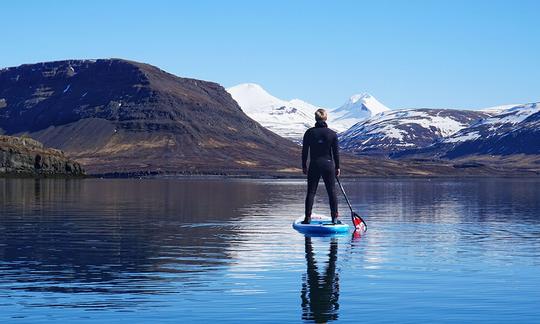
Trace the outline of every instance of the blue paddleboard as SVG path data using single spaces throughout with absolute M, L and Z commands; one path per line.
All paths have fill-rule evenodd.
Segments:
M 338 234 L 349 233 L 350 225 L 338 221 L 338 224 L 332 224 L 331 218 L 329 217 L 313 215 L 310 224 L 302 224 L 304 217 L 299 218 L 293 222 L 293 228 L 299 232 L 305 234 L 310 234 L 325 235 Z

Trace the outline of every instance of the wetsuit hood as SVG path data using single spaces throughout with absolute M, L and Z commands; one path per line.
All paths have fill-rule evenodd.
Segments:
M 318 121 L 315 123 L 315 127 L 328 127 L 327 123 L 324 121 Z

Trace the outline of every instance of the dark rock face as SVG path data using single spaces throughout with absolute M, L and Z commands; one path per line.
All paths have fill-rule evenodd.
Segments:
M 43 147 L 41 143 L 29 138 L 22 138 L 7 136 L 0 136 L 0 176 L 5 175 L 36 176 L 83 176 L 84 172 L 79 163 L 69 159 L 60 151 Z
M 26 65 L 0 70 L 0 134 L 26 134 L 50 146 L 64 151 L 81 162 L 91 173 L 184 172 L 226 172 L 238 170 L 286 170 L 297 167 L 298 148 L 291 142 L 272 133 L 245 115 L 228 93 L 218 84 L 199 80 L 177 77 L 150 65 L 117 59 L 101 60 L 74 60 Z

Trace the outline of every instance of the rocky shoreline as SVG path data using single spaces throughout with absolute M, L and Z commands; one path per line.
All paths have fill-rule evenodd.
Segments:
M 81 177 L 86 174 L 79 163 L 68 158 L 62 151 L 45 147 L 39 142 L 27 137 L 22 137 L 4 136 L 0 135 L 0 177 L 10 176 L 21 177 Z

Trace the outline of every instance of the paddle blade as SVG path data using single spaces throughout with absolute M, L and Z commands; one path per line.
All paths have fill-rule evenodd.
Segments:
M 367 225 L 364 221 L 357 213 L 353 212 L 352 215 L 352 220 L 356 230 L 359 231 L 363 232 L 367 231 Z

